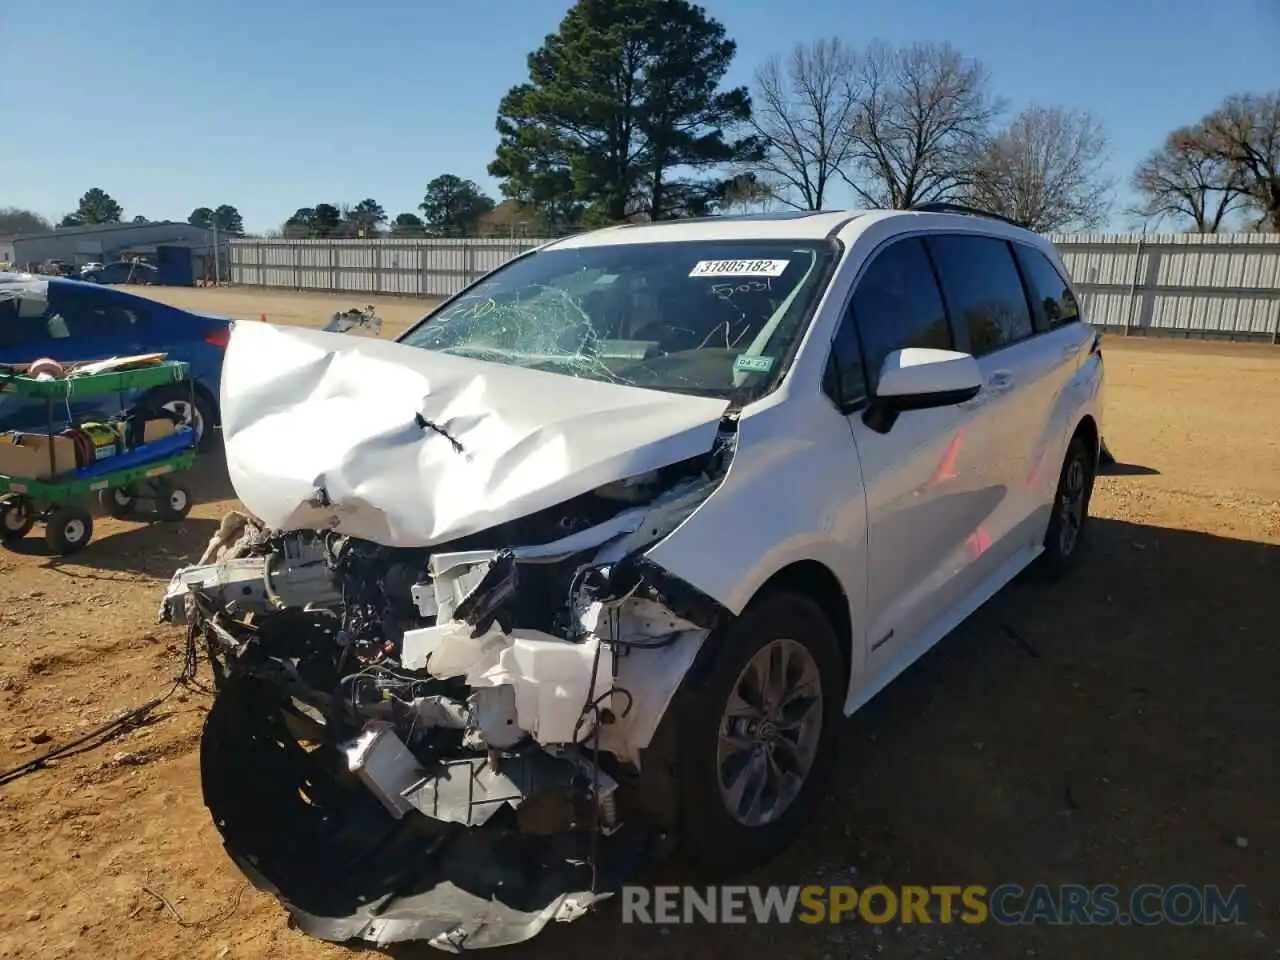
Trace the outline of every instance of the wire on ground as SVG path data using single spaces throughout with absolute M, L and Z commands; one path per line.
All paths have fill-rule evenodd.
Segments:
M 51 761 L 91 750 L 103 745 L 129 730 L 141 725 L 152 712 L 176 693 L 180 688 L 191 686 L 198 670 L 198 658 L 196 644 L 196 631 L 193 625 L 188 631 L 182 671 L 174 680 L 169 690 L 162 695 L 128 711 L 70 742 L 58 746 L 31 760 L 0 773 L 0 785 L 5 785 L 37 770 L 45 768 Z

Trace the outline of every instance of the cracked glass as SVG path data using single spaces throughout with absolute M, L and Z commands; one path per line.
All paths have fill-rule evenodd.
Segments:
M 510 262 L 428 315 L 399 339 L 410 346 L 487 361 L 651 389 L 747 401 L 772 390 L 788 362 L 828 279 L 837 248 L 828 241 L 701 241 L 605 245 L 538 252 Z

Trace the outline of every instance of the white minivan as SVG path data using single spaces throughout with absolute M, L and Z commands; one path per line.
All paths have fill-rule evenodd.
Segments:
M 619 226 L 558 240 L 514 259 L 461 290 L 393 342 L 249 322 L 237 323 L 224 362 L 221 407 L 229 473 L 247 514 L 229 517 L 201 565 L 176 572 L 161 611 L 204 635 L 220 684 L 201 747 L 205 798 L 231 855 L 248 875 L 279 894 L 301 928 L 323 939 L 426 940 L 451 951 L 530 938 L 551 919 L 571 919 L 623 881 L 665 838 L 720 872 L 741 870 L 774 854 L 811 818 L 835 762 L 838 725 L 1029 564 L 1058 575 L 1076 559 L 1101 451 L 1104 361 L 1057 250 L 1044 238 L 982 212 L 937 204 L 912 211 L 816 212 Z

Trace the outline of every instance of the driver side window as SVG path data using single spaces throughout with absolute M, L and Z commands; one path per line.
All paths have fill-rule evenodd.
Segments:
M 885 358 L 893 351 L 910 347 L 954 349 L 954 343 L 944 304 L 927 251 L 921 238 L 915 237 L 893 242 L 875 255 L 857 283 L 850 305 L 852 317 L 860 337 L 869 394 L 874 394 Z
M 833 339 L 823 379 L 823 391 L 843 413 L 851 413 L 868 400 L 866 376 L 856 329 L 850 312 L 846 311 Z

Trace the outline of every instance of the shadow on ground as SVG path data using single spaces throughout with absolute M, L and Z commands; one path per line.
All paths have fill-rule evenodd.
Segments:
M 93 577 L 93 571 L 126 572 L 167 579 L 176 569 L 197 559 L 218 527 L 218 520 L 189 517 L 182 521 L 174 523 L 158 522 L 129 527 L 111 532 L 95 532 L 94 539 L 79 553 L 66 557 L 50 556 L 43 566 L 70 577 Z M 42 554 L 48 551 L 42 539 L 31 539 L 22 543 L 23 552 Z
M 1160 471 L 1152 467 L 1115 461 L 1098 466 L 1098 474 L 1104 476 L 1147 476 L 1160 475 Z
M 841 737 L 841 764 L 823 812 L 784 857 L 739 882 L 771 884 L 921 885 L 1111 883 L 1125 894 L 1141 883 L 1246 886 L 1251 914 L 1241 926 L 1072 927 L 914 924 L 815 926 L 624 926 L 616 904 L 573 924 L 552 924 L 541 936 L 502 955 L 526 958 L 687 957 L 883 958 L 1124 956 L 1126 960 L 1202 956 L 1273 956 L 1280 926 L 1274 895 L 1280 844 L 1280 779 L 1273 757 L 1275 731 L 1280 729 L 1280 648 L 1275 643 L 1273 590 L 1280 579 L 1280 546 L 1107 520 L 1093 519 L 1087 561 L 1061 584 L 1045 585 L 1021 577 L 849 721 Z M 435 958 L 439 952 L 418 943 L 392 948 L 395 958 Z M 679 882 L 679 868 L 667 867 L 661 882 Z
M 236 495 L 228 476 L 224 449 L 219 434 L 215 448 L 200 455 L 194 468 L 186 474 L 186 480 L 197 503 L 235 499 Z

